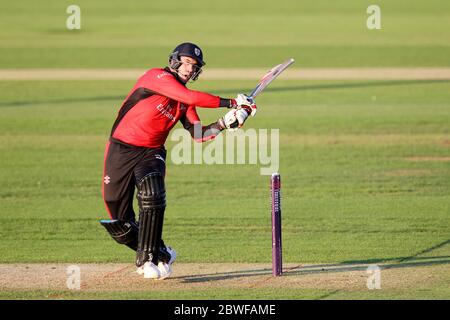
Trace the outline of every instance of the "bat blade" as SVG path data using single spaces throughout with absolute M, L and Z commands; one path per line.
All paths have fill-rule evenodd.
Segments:
M 263 76 L 258 84 L 249 96 L 252 100 L 253 99 L 259 94 L 274 80 L 286 69 L 296 61 L 292 57 L 281 64 L 278 65 L 274 67 L 270 70 Z

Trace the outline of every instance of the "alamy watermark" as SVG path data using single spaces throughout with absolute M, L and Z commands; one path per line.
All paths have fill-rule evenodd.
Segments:
M 170 159 L 175 165 L 184 164 L 206 164 L 210 165 L 237 164 L 243 164 L 260 165 L 260 175 L 270 175 L 274 172 L 279 172 L 279 129 L 253 129 L 229 131 L 217 135 L 214 140 L 204 143 L 195 142 L 187 131 L 181 128 L 177 128 L 172 133 L 170 139 L 178 143 L 171 148 Z M 202 132 L 201 123 L 194 124 L 194 137 L 199 140 L 215 132 Z
M 69 5 L 66 10 L 66 13 L 69 14 L 69 15 L 66 21 L 66 28 L 69 30 L 80 30 L 81 28 L 81 10 L 79 6 L 77 5 Z
M 377 30 L 381 29 L 381 8 L 377 5 L 369 5 L 366 11 L 369 16 L 366 21 L 366 25 L 369 30 Z
M 381 270 L 379 266 L 377 265 L 370 265 L 367 269 L 366 271 L 369 276 L 367 280 L 367 288 L 370 290 L 377 289 L 381 289 Z
M 79 266 L 75 265 L 70 265 L 69 267 L 68 265 L 66 272 L 67 276 L 66 285 L 68 289 L 73 290 L 80 290 L 81 288 L 81 270 Z

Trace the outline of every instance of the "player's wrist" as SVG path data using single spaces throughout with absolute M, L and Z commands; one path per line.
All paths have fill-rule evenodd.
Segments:
M 219 107 L 228 108 L 233 108 L 237 107 L 237 104 L 235 99 L 230 99 L 220 98 L 220 102 Z
M 216 123 L 220 131 L 222 131 L 226 129 L 226 125 L 224 119 L 222 118 L 220 118 Z

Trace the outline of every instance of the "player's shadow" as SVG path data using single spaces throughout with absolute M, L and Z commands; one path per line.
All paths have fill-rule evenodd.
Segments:
M 363 271 L 367 270 L 370 266 L 376 263 L 367 264 L 363 264 L 343 263 L 339 265 L 331 265 L 307 266 L 284 273 L 284 275 L 288 276 L 292 276 L 309 274 L 326 273 L 326 274 L 333 273 L 356 271 Z M 441 265 L 450 264 L 450 256 L 436 256 L 438 257 L 422 258 L 414 259 L 414 261 L 406 262 L 382 263 L 384 264 L 377 265 L 381 270 L 390 269 L 421 267 L 436 265 Z
M 213 273 L 203 274 L 197 274 L 186 276 L 172 277 L 170 278 L 183 280 L 183 282 L 191 283 L 227 280 L 234 278 L 239 278 L 257 276 L 267 276 L 272 274 L 272 269 L 268 268 L 262 268 L 258 269 L 254 269 L 233 271 Z
M 430 80 L 422 79 L 418 79 L 416 80 L 387 80 L 379 81 L 375 80 L 371 81 L 355 82 L 333 83 L 311 84 L 299 85 L 274 87 L 265 89 L 264 93 L 265 92 L 280 92 L 299 91 L 316 90 L 339 89 L 347 89 L 358 88 L 371 87 L 390 86 L 413 85 L 425 84 L 444 83 L 450 83 L 450 80 L 444 79 L 428 79 Z M 241 88 L 237 89 L 216 90 L 216 94 L 236 94 L 236 92 L 249 92 L 254 88 L 248 88 L 246 89 Z
M 283 272 L 283 276 L 295 276 L 311 274 L 325 274 L 355 271 L 366 271 L 370 265 L 379 263 L 378 267 L 382 270 L 389 269 L 421 267 L 436 265 L 443 265 L 450 264 L 450 256 L 441 256 L 419 257 L 417 256 L 425 254 L 440 248 L 450 243 L 450 239 L 447 240 L 418 252 L 410 256 L 403 257 L 360 260 L 345 261 L 341 263 L 333 264 L 307 265 L 300 265 L 288 268 L 284 268 Z M 193 283 L 226 280 L 241 278 L 256 277 L 270 277 L 272 274 L 272 268 L 260 268 L 258 269 L 240 270 L 228 272 L 223 272 L 176 277 L 187 283 Z
M 295 276 L 315 274 L 325 274 L 345 272 L 356 271 L 366 271 L 371 264 L 344 263 L 339 264 L 300 265 L 283 270 L 283 276 Z M 187 283 L 198 283 L 242 278 L 257 277 L 268 277 L 272 275 L 272 268 L 261 268 L 259 269 L 240 270 L 236 271 L 201 274 L 196 274 L 187 276 L 173 277 Z M 400 262 L 390 263 L 383 263 L 378 266 L 381 270 L 386 269 L 408 268 L 450 264 L 450 256 L 436 256 L 438 257 L 419 258 L 415 258 L 414 261 L 399 263 Z
M 431 259 L 427 257 L 418 257 L 420 256 L 431 252 L 435 250 L 450 244 L 450 239 L 449 239 L 430 247 L 420 251 L 410 256 L 402 257 L 387 259 L 379 259 L 357 260 L 352 260 L 342 262 L 344 263 L 361 263 L 372 264 L 384 262 L 389 261 L 396 261 L 400 263 L 412 260 L 418 260 Z M 450 258 L 450 256 L 442 256 L 440 257 L 430 257 L 433 258 Z

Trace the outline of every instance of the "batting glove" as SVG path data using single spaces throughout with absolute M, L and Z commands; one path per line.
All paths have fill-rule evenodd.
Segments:
M 230 131 L 234 131 L 242 127 L 247 119 L 251 113 L 252 112 L 250 107 L 246 108 L 244 107 L 240 107 L 237 109 L 233 109 L 226 113 L 223 118 L 219 119 L 219 124 L 224 130 L 225 128 Z M 254 105 L 255 109 L 256 111 L 256 105 Z
M 245 105 L 250 106 L 255 103 L 254 102 L 253 99 L 248 96 L 244 94 L 238 94 L 236 99 L 235 100 L 237 105 L 240 106 Z
M 256 104 L 252 103 L 254 104 L 248 105 L 242 105 L 236 109 L 241 109 L 245 110 L 248 114 L 248 115 L 253 117 L 256 114 L 257 108 Z

